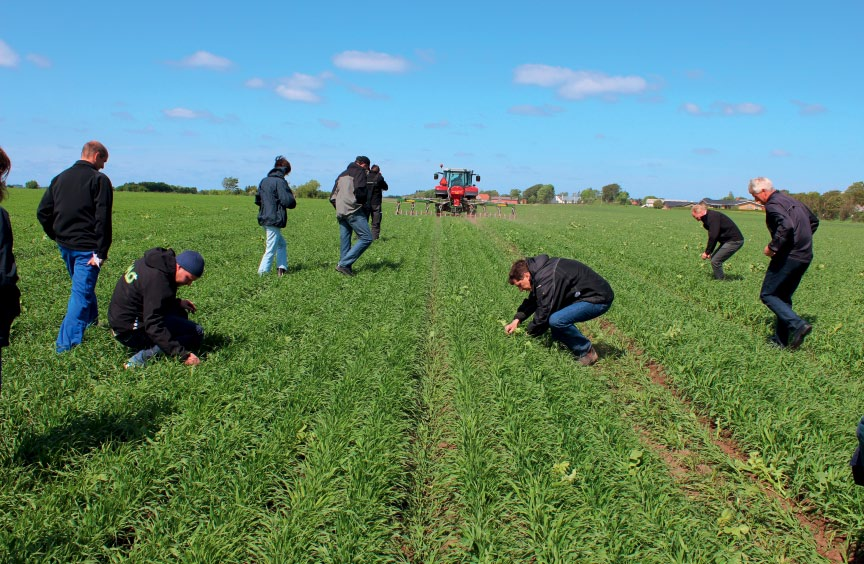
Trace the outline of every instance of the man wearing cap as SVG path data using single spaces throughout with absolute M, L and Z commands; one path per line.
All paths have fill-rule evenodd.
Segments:
M 275 257 L 277 266 L 277 272 L 280 277 L 287 273 L 287 246 L 281 231 L 287 224 L 287 216 L 286 209 L 294 209 L 296 205 L 296 200 L 285 178 L 291 171 L 291 164 L 285 157 L 281 156 L 276 157 L 274 167 L 259 184 L 254 203 L 259 206 L 258 223 L 265 229 L 266 237 L 266 247 L 258 269 L 259 276 L 267 273 L 271 270 Z
M 336 215 L 340 230 L 340 258 L 335 270 L 346 276 L 354 276 L 352 265 L 372 243 L 373 239 L 368 223 L 367 202 L 367 176 L 371 161 L 367 156 L 358 156 L 337 178 L 329 200 L 336 210 Z M 358 241 L 351 247 L 352 233 L 357 233 Z
M 193 302 L 176 297 L 178 287 L 190 285 L 202 275 L 204 270 L 204 259 L 198 252 L 187 250 L 176 256 L 172 249 L 154 248 L 147 251 L 142 258 L 135 261 L 118 280 L 109 306 L 108 317 L 113 334 L 119 342 L 138 352 L 127 361 L 124 367 L 131 368 L 145 365 L 150 358 L 162 354 L 176 356 L 187 365 L 198 365 L 200 361 L 193 351 L 201 346 L 204 332 L 202 327 L 188 319 L 188 313 L 197 311 Z
M 44 193 L 37 210 L 37 218 L 47 236 L 56 242 L 71 279 L 71 290 L 66 312 L 56 340 L 56 353 L 62 353 L 82 343 L 85 328 L 98 322 L 98 306 L 95 289 L 102 263 L 106 260 L 112 241 L 112 223 L 113 187 L 109 178 L 100 171 L 108 160 L 108 152 L 105 146 L 97 141 L 90 141 L 83 146 L 80 160 L 54 178 Z

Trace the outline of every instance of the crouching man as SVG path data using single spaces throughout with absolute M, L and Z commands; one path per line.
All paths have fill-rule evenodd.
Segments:
M 591 342 L 576 328 L 575 323 L 582 322 L 598 317 L 609 309 L 614 299 L 614 292 L 607 281 L 583 263 L 570 259 L 540 255 L 517 261 L 512 265 L 509 275 L 509 283 L 530 294 L 519 307 L 513 321 L 505 326 L 505 333 L 512 334 L 520 324 L 533 314 L 533 318 L 525 332 L 532 336 L 540 336 L 549 328 L 553 338 L 564 344 L 583 365 L 593 365 L 599 358 Z
M 204 332 L 202 327 L 188 319 L 188 313 L 197 311 L 192 301 L 176 298 L 178 286 L 189 286 L 203 274 L 205 260 L 198 252 L 187 250 L 176 256 L 172 249 L 154 248 L 149 250 L 129 267 L 117 283 L 109 305 L 108 318 L 114 336 L 121 343 L 138 352 L 125 363 L 124 368 L 144 366 L 152 357 L 164 354 L 176 356 L 187 365 L 197 365 L 201 362 L 193 351 L 199 349 L 202 343 Z

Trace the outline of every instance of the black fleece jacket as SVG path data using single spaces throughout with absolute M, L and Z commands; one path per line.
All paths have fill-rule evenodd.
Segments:
M 176 341 L 164 325 L 164 318 L 168 315 L 185 315 L 185 311 L 180 307 L 180 300 L 176 297 L 177 285 L 175 280 L 176 266 L 175 252 L 171 249 L 154 248 L 147 251 L 143 257 L 135 261 L 120 278 L 115 287 L 108 310 L 108 320 L 113 331 L 119 335 L 128 334 L 142 328 L 153 343 L 157 345 L 167 354 L 176 356 L 185 361 L 190 353 Z
M 537 336 L 546 331 L 551 314 L 578 301 L 593 303 L 612 303 L 615 294 L 608 282 L 586 265 L 576 260 L 541 255 L 527 259 L 531 280 L 531 292 L 519 307 L 514 318 L 522 322 L 533 314 L 533 318 L 525 331 L 530 335 Z
M 700 219 L 704 227 L 709 233 L 705 254 L 712 254 L 717 243 L 721 245 L 730 241 L 743 241 L 744 239 L 740 230 L 734 222 L 726 215 L 712 210 L 707 210 L 705 215 Z
M 62 246 L 73 250 L 84 251 L 95 251 L 102 260 L 106 259 L 112 242 L 112 223 L 113 187 L 109 178 L 88 161 L 80 160 L 54 178 L 45 192 L 37 210 L 37 218 L 48 236 Z

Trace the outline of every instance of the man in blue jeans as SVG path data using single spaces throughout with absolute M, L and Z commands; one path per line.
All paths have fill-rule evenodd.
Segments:
M 98 307 L 95 289 L 102 263 L 106 260 L 112 240 L 113 187 L 109 178 L 100 171 L 108 160 L 108 152 L 104 145 L 97 141 L 90 141 L 83 146 L 80 160 L 54 178 L 44 193 L 37 210 L 37 217 L 47 236 L 56 242 L 72 282 L 71 292 L 65 315 L 56 340 L 56 352 L 62 353 L 82 343 L 85 328 L 98 322 Z
M 802 344 L 804 339 L 812 330 L 812 326 L 795 313 L 792 308 L 792 297 L 813 258 L 812 236 L 820 222 L 812 211 L 800 202 L 774 189 L 771 180 L 758 176 L 750 181 L 748 190 L 754 198 L 765 206 L 767 226 L 772 238 L 763 251 L 771 260 L 764 278 L 759 298 L 776 316 L 775 333 L 770 340 L 776 345 L 782 348 L 796 349 Z
M 598 317 L 610 308 L 615 294 L 606 280 L 583 263 L 575 260 L 541 255 L 519 260 L 512 265 L 509 275 L 509 283 L 530 294 L 521 304 L 512 322 L 505 326 L 505 332 L 511 335 L 524 320 L 533 315 L 533 319 L 526 328 L 526 333 L 532 336 L 540 336 L 549 328 L 553 338 L 563 343 L 585 367 L 594 364 L 598 359 L 598 355 L 590 341 L 578 329 L 574 324 Z
M 367 176 L 371 161 L 367 156 L 357 156 L 354 162 L 350 163 L 345 171 L 338 176 L 329 200 L 336 210 L 336 215 L 340 231 L 340 258 L 335 271 L 347 276 L 354 276 L 352 265 L 374 241 L 368 222 Z M 357 241 L 352 247 L 351 243 L 352 233 L 356 233 L 358 237 Z

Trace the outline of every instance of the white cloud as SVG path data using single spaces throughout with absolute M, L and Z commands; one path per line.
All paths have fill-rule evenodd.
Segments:
M 7 67 L 16 67 L 21 59 L 18 54 L 2 40 L 0 40 L 0 66 Z
M 300 73 L 296 73 L 289 77 L 281 79 L 275 89 L 276 93 L 287 100 L 310 103 L 317 103 L 321 101 L 321 97 L 314 91 L 322 89 L 326 80 L 332 76 L 328 73 L 324 73 L 318 76 L 314 76 Z
M 519 105 L 511 107 L 507 110 L 509 114 L 532 116 L 548 117 L 564 111 L 564 108 L 547 104 L 542 106 L 526 105 Z
M 574 70 L 562 67 L 556 67 L 538 64 L 525 64 L 517 67 L 514 72 L 514 83 L 532 85 L 550 88 L 555 88 L 557 93 L 561 98 L 576 100 L 599 95 L 636 94 L 648 90 L 648 83 L 644 78 L 637 76 L 612 76 L 594 71 Z
M 406 59 L 388 54 L 371 51 L 364 52 L 356 51 L 345 51 L 334 56 L 332 60 L 336 67 L 348 70 L 366 72 L 377 72 L 400 73 L 405 72 L 409 69 L 409 65 Z
M 385 100 L 389 98 L 387 95 L 378 92 L 370 88 L 364 87 L 357 85 L 351 85 L 349 87 L 351 91 L 365 98 L 372 99 L 381 100 Z
M 28 54 L 26 57 L 27 60 L 33 64 L 41 68 L 48 68 L 52 66 L 52 61 L 45 57 L 37 54 Z
M 713 105 L 722 115 L 737 115 L 741 114 L 748 115 L 754 115 L 763 113 L 764 109 L 761 105 L 749 102 L 733 104 L 724 102 L 715 102 Z
M 247 80 L 244 84 L 247 88 L 258 89 L 262 88 L 266 85 L 263 79 L 254 77 Z
M 807 103 L 797 100 L 792 100 L 793 104 L 799 107 L 799 115 L 813 115 L 827 112 L 827 108 L 819 104 L 811 104 Z
M 679 109 L 691 115 L 698 116 L 720 115 L 724 116 L 743 115 L 757 115 L 764 112 L 764 107 L 758 104 L 747 102 L 734 104 L 720 101 L 712 103 L 711 110 L 704 110 L 697 104 L 690 102 L 686 102 L 681 105 Z
M 225 70 L 231 67 L 233 64 L 228 58 L 221 57 L 206 51 L 197 51 L 191 55 L 180 60 L 177 64 L 184 67 L 205 68 L 216 70 Z
M 210 119 L 214 116 L 209 112 L 192 110 L 187 108 L 177 107 L 171 109 L 163 110 L 163 114 L 167 117 L 174 119 L 184 119 L 188 120 L 195 119 Z

